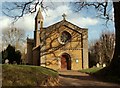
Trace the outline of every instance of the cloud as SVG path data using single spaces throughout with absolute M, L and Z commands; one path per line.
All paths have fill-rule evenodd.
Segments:
M 99 20 L 97 19 L 86 17 L 88 18 L 80 17 L 77 19 L 71 19 L 71 23 L 72 22 L 80 27 L 85 27 L 97 25 L 99 22 Z
M 64 12 L 67 16 L 68 15 L 72 13 L 72 12 L 68 6 L 67 5 L 63 5 L 63 6 L 56 7 L 56 9 L 48 9 L 48 11 L 46 13 L 45 18 L 44 16 L 45 26 L 49 26 L 49 25 L 54 23 L 60 20 L 62 20 L 62 16 Z
M 95 25 L 99 23 L 99 20 L 94 18 L 95 19 L 88 17 L 84 17 L 79 14 L 81 13 L 76 13 L 72 11 L 70 7 L 67 5 L 62 5 L 60 6 L 59 6 L 54 9 L 49 9 L 45 12 L 47 13 L 42 12 L 44 17 L 44 25 L 47 26 L 48 26 L 60 20 L 62 20 L 62 15 L 64 12 L 67 16 L 66 19 L 73 23 L 74 24 L 75 24 L 81 27 L 86 27 Z M 18 20 L 15 24 L 16 27 L 23 29 L 27 31 L 33 31 L 34 29 L 34 25 L 35 21 L 34 23 L 35 14 L 30 14 L 26 15 L 22 18 Z M 10 24 L 12 20 L 11 21 L 9 17 L 2 16 L 4 17 L 0 17 L 1 18 L 3 19 L 1 20 L 0 21 L 2 24 L 2 28 L 3 28 L 10 25 Z
M 34 18 L 34 14 L 30 15 L 26 15 L 22 18 L 18 20 L 15 24 L 15 26 L 21 29 L 24 29 L 26 31 L 33 31 L 34 29 L 34 23 L 35 25 Z
M 0 27 L 0 31 L 3 31 L 1 30 L 11 25 L 11 19 L 10 18 L 5 16 L 1 16 L 0 18 L 0 22 L 1 26 Z
M 72 10 L 69 6 L 65 5 L 61 5 L 63 6 L 56 7 L 56 9 L 52 10 L 54 9 L 49 9 L 47 12 L 47 16 L 45 16 L 44 20 L 45 18 L 45 25 L 47 25 L 47 26 L 56 22 L 57 21 L 62 20 L 62 14 L 64 13 L 68 16 L 66 17 L 68 21 L 72 22 L 74 24 L 78 25 L 80 27 L 84 27 L 93 26 L 99 23 L 99 20 L 94 18 L 87 17 L 83 17 L 83 16 L 79 14 L 81 13 L 76 13 L 72 11 Z
M 99 24 L 99 20 L 94 18 L 87 17 L 83 17 L 80 13 L 76 13 L 72 11 L 72 10 L 69 6 L 69 4 L 63 4 L 65 5 L 59 4 L 61 5 L 54 7 L 56 8 L 49 8 L 46 12 L 45 14 L 44 10 L 42 13 L 44 18 L 44 26 L 46 27 L 63 19 L 62 16 L 63 12 L 64 13 L 68 16 L 66 16 L 66 20 L 67 20 L 76 25 L 80 27 L 83 27 L 88 28 L 89 26 L 93 26 Z M 32 36 L 34 35 L 29 33 L 33 33 L 35 26 L 34 28 L 35 24 L 35 20 L 34 20 L 36 13 L 32 14 L 28 14 L 24 16 L 25 17 L 19 19 L 15 24 L 16 27 L 20 29 L 23 29 L 28 33 L 26 34 L 31 36 L 29 37 L 34 37 Z M 11 22 L 12 22 L 11 18 L 5 16 L 1 16 L 3 17 L 0 17 L 0 23 L 2 23 L 2 26 L 0 26 L 0 29 L 2 29 L 6 27 L 10 26 Z M 56 3 L 55 4 L 56 6 Z
M 14 23 L 14 26 L 20 29 L 22 29 L 28 31 L 34 30 L 34 16 L 32 15 L 25 15 L 24 17 L 19 19 L 19 20 Z M 1 26 L 0 25 L 0 30 L 2 30 L 7 27 L 10 27 L 12 24 L 13 20 L 10 18 L 5 16 L 1 16 L 0 18 L 0 22 Z

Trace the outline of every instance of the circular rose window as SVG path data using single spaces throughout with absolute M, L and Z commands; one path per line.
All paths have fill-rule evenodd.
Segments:
M 64 31 L 60 34 L 60 38 L 59 36 L 58 41 L 62 44 L 64 44 L 71 40 L 71 34 L 69 32 L 65 31 Z

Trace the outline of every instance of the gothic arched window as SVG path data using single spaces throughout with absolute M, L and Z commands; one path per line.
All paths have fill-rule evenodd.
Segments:
M 38 30 L 40 30 L 40 21 L 38 21 Z
M 64 44 L 71 40 L 71 34 L 69 32 L 65 31 L 63 31 L 60 35 L 59 39 L 58 39 L 61 44 Z

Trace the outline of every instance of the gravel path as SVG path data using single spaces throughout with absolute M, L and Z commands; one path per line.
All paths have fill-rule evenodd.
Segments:
M 120 85 L 118 84 L 110 83 L 106 82 L 98 81 L 96 78 L 84 73 L 82 73 L 75 71 L 59 71 L 60 77 L 59 75 L 60 81 L 61 86 L 79 86 L 84 87 L 88 86 L 91 87 L 89 86 L 93 87 L 97 88 L 95 87 L 101 87 L 99 88 L 104 87 L 109 87 L 116 88 L 120 88 Z

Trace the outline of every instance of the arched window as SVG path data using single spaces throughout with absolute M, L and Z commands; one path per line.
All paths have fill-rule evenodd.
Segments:
M 60 34 L 59 41 L 61 44 L 64 44 L 71 40 L 71 34 L 69 32 L 65 31 L 64 31 Z
M 38 21 L 38 30 L 40 30 L 40 21 Z

